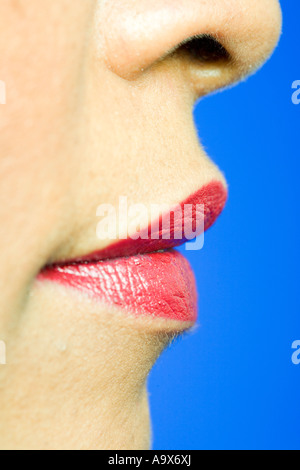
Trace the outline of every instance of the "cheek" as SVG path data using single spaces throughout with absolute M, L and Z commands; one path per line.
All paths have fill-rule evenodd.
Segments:
M 50 246 L 56 244 L 56 238 L 63 220 L 67 224 L 66 215 L 71 213 L 66 208 L 72 171 L 76 172 L 76 165 L 72 165 L 72 159 L 66 160 L 66 155 L 74 155 L 71 129 L 77 104 L 78 95 L 73 90 L 79 90 L 79 71 L 84 53 L 84 43 L 83 36 L 86 30 L 86 23 L 95 1 L 73 1 L 71 10 L 69 2 L 62 0 L 56 5 L 48 0 L 44 2 L 21 0 L 17 2 L 0 2 L 0 61 L 1 79 L 6 83 L 6 104 L 0 106 L 0 176 L 1 180 L 0 191 L 0 243 L 5 249 L 1 259 L 0 276 L 2 291 L 1 310 L 7 311 L 6 293 L 16 299 L 16 293 L 24 292 L 26 284 L 45 261 Z M 10 284 L 5 281 L 10 272 L 15 272 Z M 18 259 L 18 269 L 14 268 Z

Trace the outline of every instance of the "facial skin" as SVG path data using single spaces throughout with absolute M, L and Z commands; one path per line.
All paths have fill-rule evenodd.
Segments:
M 110 241 L 100 241 L 96 236 L 96 208 L 103 203 L 118 205 L 119 195 L 126 195 L 129 203 L 178 203 L 211 180 L 224 181 L 222 174 L 199 146 L 192 118 L 192 108 L 196 99 L 235 82 L 254 72 L 270 55 L 278 40 L 281 26 L 280 8 L 277 0 L 1 0 L 0 5 L 0 78 L 7 86 L 7 105 L 0 105 L 0 251 L 0 337 L 7 345 L 7 366 L 0 366 L 0 449 L 144 449 L 150 446 L 149 418 L 145 383 L 148 373 L 159 354 L 170 340 L 176 328 L 158 321 L 138 320 L 57 286 L 37 283 L 36 276 L 47 263 L 85 255 L 108 245 Z M 176 50 L 179 44 L 192 36 L 206 34 L 217 38 L 230 54 L 231 60 L 202 61 Z

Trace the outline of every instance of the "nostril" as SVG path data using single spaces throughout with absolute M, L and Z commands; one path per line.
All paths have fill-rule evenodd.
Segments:
M 176 52 L 180 52 L 184 54 L 188 54 L 190 59 L 202 62 L 208 63 L 225 62 L 229 62 L 231 58 L 230 54 L 220 42 L 213 37 L 209 35 L 201 35 L 188 39 L 183 42 L 177 47 Z
M 183 72 L 187 82 L 192 85 L 193 99 L 197 99 L 220 88 L 224 88 L 235 80 L 237 80 L 238 75 L 235 62 L 234 57 L 215 37 L 209 34 L 202 34 L 193 36 L 179 43 L 176 48 L 171 53 L 172 56 L 178 58 L 183 66 L 181 70 Z

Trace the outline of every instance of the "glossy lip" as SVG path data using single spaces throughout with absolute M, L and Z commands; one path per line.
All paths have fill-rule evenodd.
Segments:
M 108 305 L 112 305 L 133 315 L 138 316 L 156 317 L 183 322 L 195 322 L 197 315 L 197 298 L 194 275 L 188 262 L 180 253 L 171 250 L 165 252 L 142 254 L 134 256 L 101 261 L 97 263 L 83 263 L 49 267 L 42 271 L 39 276 L 39 280 L 53 281 L 65 286 L 74 288 Z
M 39 274 L 38 279 L 42 281 L 52 281 L 68 287 L 74 288 L 105 304 L 118 307 L 136 316 L 142 315 L 190 323 L 195 323 L 197 316 L 197 296 L 194 276 L 191 268 L 187 260 L 173 248 L 186 242 L 185 238 L 175 239 L 176 227 L 171 225 L 171 235 L 169 240 L 162 239 L 161 217 L 159 223 L 159 235 L 156 240 L 142 239 L 135 240 L 129 239 L 121 240 L 100 251 L 82 257 L 48 266 Z M 222 182 L 211 182 L 185 200 L 181 205 L 189 204 L 193 205 L 192 218 L 193 226 L 196 219 L 196 207 L 199 203 L 204 205 L 204 230 L 208 229 L 215 221 L 223 209 L 227 198 L 227 192 Z

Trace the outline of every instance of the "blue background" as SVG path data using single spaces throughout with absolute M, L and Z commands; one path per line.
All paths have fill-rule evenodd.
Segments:
M 300 449 L 300 366 L 292 365 L 292 341 L 300 339 L 299 244 L 300 171 L 299 144 L 300 107 L 292 104 L 292 81 L 300 80 L 299 35 L 300 2 L 296 0 L 283 1 L 284 28 L 280 44 L 273 57 L 257 75 L 235 88 L 205 99 L 196 106 L 195 118 L 200 137 L 208 153 L 224 171 L 229 184 L 229 199 L 226 209 L 215 226 L 206 233 L 204 250 L 197 252 L 185 252 L 196 272 L 199 292 L 199 320 L 201 327 L 179 340 L 162 355 L 151 374 L 149 385 L 155 449 Z

